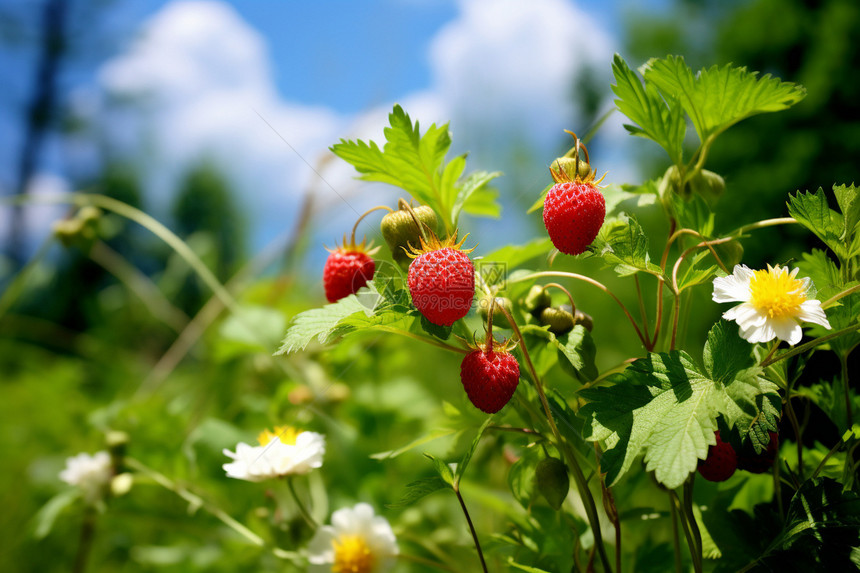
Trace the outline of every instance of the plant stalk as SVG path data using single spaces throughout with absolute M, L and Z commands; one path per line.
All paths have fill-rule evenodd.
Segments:
M 459 490 L 459 485 L 454 485 L 453 488 L 459 502 L 468 524 L 481 564 L 484 573 L 488 573 L 487 566 L 485 560 L 477 534 L 463 498 Z

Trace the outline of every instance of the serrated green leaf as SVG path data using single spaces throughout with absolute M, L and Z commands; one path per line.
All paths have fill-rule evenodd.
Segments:
M 710 237 L 714 230 L 715 215 L 705 199 L 698 194 L 694 194 L 686 199 L 676 193 L 669 193 L 668 196 L 673 210 L 677 218 L 680 228 L 685 228 L 692 229 L 706 237 Z
M 317 309 L 313 309 L 300 313 L 293 318 L 288 327 L 287 333 L 280 348 L 274 355 L 287 354 L 298 351 L 304 350 L 311 341 L 316 338 L 320 344 L 325 344 L 339 334 L 338 326 L 341 321 L 351 315 L 358 313 L 364 314 L 366 308 L 353 294 L 336 302 Z
M 754 362 L 752 355 L 752 347 L 747 341 L 740 337 L 737 325 L 721 319 L 709 331 L 703 353 L 703 360 L 706 372 L 711 379 L 725 385 L 734 380 L 738 373 L 752 366 Z
M 447 484 L 453 487 L 454 483 L 454 476 L 449 465 L 442 460 L 426 452 L 425 451 L 424 456 L 431 460 L 438 475 Z
M 420 314 L 420 323 L 423 330 L 430 335 L 441 340 L 446 340 L 450 337 L 452 330 L 452 326 L 444 326 L 435 324 L 431 322 L 424 316 Z
M 849 241 L 854 230 L 860 220 L 860 194 L 853 183 L 849 186 L 844 185 L 834 186 L 833 189 L 838 204 L 843 216 L 843 230 L 840 238 L 844 241 Z
M 684 269 L 678 276 L 678 291 L 681 292 L 691 287 L 708 282 L 714 277 L 720 267 L 712 260 L 710 251 L 706 249 L 699 252 L 689 259 L 689 264 L 685 265 Z
M 827 478 L 806 481 L 793 497 L 787 511 L 785 524 L 782 531 L 765 550 L 760 559 L 775 557 L 775 553 L 795 550 L 791 552 L 806 551 L 819 563 L 825 560 L 830 562 L 832 568 L 820 569 L 834 571 L 836 554 L 841 555 L 845 566 L 849 563 L 850 548 L 860 543 L 860 496 L 850 491 L 844 491 L 840 482 Z
M 227 358 L 250 352 L 271 352 L 277 345 L 284 331 L 286 324 L 286 319 L 280 311 L 267 307 L 255 305 L 241 305 L 219 326 L 219 338 L 216 343 L 216 351 L 220 358 Z
M 447 217 L 450 211 L 444 209 L 441 187 L 443 161 L 451 142 L 447 124 L 441 126 L 431 125 L 422 137 L 417 120 L 414 124 L 400 105 L 395 105 L 389 117 L 390 126 L 384 129 L 386 143 L 382 149 L 374 142 L 342 140 L 330 148 L 332 152 L 355 167 L 363 180 L 383 182 L 400 187 L 414 196 L 419 202 L 427 204 Z
M 625 125 L 625 128 L 633 134 L 653 140 L 665 150 L 674 164 L 682 164 L 682 146 L 686 129 L 681 106 L 677 99 L 672 97 L 664 99 L 653 85 L 647 84 L 643 85 L 636 73 L 632 71 L 620 56 L 616 54 L 613 61 L 612 68 L 616 83 L 611 87 L 618 99 L 614 100 L 619 110 L 638 126 Z
M 441 207 L 443 211 L 452 213 L 452 220 L 456 224 L 457 217 L 453 212 L 458 192 L 457 182 L 464 172 L 466 164 L 466 155 L 462 155 L 456 157 L 445 165 L 440 182 L 441 203 Z
M 798 386 L 797 393 L 810 399 L 813 403 L 824 411 L 840 432 L 848 430 L 845 396 L 845 389 L 841 375 L 828 382 L 824 380 L 808 386 Z M 853 388 L 849 388 L 848 394 L 850 403 L 854 412 L 860 411 L 860 398 Z
M 843 226 L 838 214 L 829 208 L 826 197 L 823 191 L 820 187 L 815 193 L 808 192 L 804 193 L 799 191 L 793 196 L 789 196 L 788 209 L 791 216 L 821 239 L 833 252 L 843 260 L 846 255 L 846 250 L 840 239 Z
M 835 263 L 829 257 L 825 251 L 818 249 L 813 249 L 811 253 L 803 253 L 800 259 L 796 264 L 800 271 L 801 276 L 809 277 L 812 281 L 818 296 L 821 300 L 825 300 L 836 294 L 842 290 L 843 280 L 840 272 Z
M 450 489 L 450 485 L 440 477 L 434 476 L 432 477 L 424 478 L 408 483 L 405 491 L 398 502 L 391 504 L 387 504 L 386 507 L 391 508 L 405 507 L 411 505 L 430 494 L 443 489 Z
M 788 108 L 805 98 L 805 89 L 801 86 L 774 78 L 769 75 L 758 77 L 758 72 L 749 72 L 745 67 L 736 67 L 729 64 L 700 70 L 695 76 L 682 57 L 670 56 L 664 59 L 654 59 L 648 62 L 644 75 L 646 83 L 654 83 L 666 98 L 677 98 L 692 122 L 702 142 L 744 119 L 760 113 L 780 111 Z
M 696 468 L 699 460 L 706 457 L 709 444 L 713 443 L 717 413 L 714 397 L 717 387 L 715 383 L 702 375 L 685 352 L 673 351 L 669 353 L 652 354 L 631 364 L 624 372 L 610 378 L 616 385 L 582 390 L 579 394 L 590 402 L 579 411 L 586 421 L 585 437 L 589 440 L 602 442 L 604 451 L 601 461 L 601 471 L 606 472 L 607 485 L 614 485 L 629 468 L 639 453 L 645 453 L 646 470 L 655 472 L 656 479 L 670 489 L 679 487 Z
M 720 410 L 730 428 L 737 428 L 742 439 L 750 442 L 757 453 L 765 451 L 770 440 L 768 432 L 778 432 L 778 427 L 782 401 L 778 391 L 780 387 L 759 375 L 760 370 L 756 367 L 741 372 L 729 383 L 723 387 L 725 397 Z
M 569 333 L 556 337 L 555 343 L 576 373 L 581 382 L 587 382 L 595 379 L 598 375 L 595 359 L 597 350 L 590 332 L 578 323 Z
M 469 448 L 464 455 L 461 461 L 457 466 L 454 479 L 456 484 L 458 484 L 464 474 L 479 443 L 487 427 L 489 426 L 493 419 L 493 415 L 490 415 L 479 428 L 476 435 L 472 441 Z
M 497 192 L 488 186 L 489 182 L 503 174 L 499 172 L 489 172 L 479 171 L 470 174 L 462 183 L 457 186 L 456 195 L 452 209 L 452 220 L 456 223 L 462 210 L 474 215 L 489 216 L 498 216 L 501 212 L 501 206 L 496 202 Z
M 592 252 L 603 259 L 608 265 L 614 265 L 614 270 L 621 276 L 631 275 L 641 271 L 658 276 L 663 275 L 660 267 L 650 262 L 650 256 L 648 252 L 648 240 L 642 228 L 635 219 L 622 216 L 617 219 L 605 222 L 598 235 L 591 247 Z

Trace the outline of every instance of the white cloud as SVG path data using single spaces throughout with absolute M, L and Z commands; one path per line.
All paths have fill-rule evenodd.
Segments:
M 164 218 L 167 203 L 185 169 L 202 158 L 214 161 L 230 179 L 248 217 L 254 222 L 256 247 L 291 226 L 301 195 L 310 187 L 328 207 L 321 223 L 322 239 L 331 244 L 365 207 L 384 201 L 393 203 L 397 192 L 385 186 L 354 182 L 352 168 L 339 160 L 323 162 L 328 146 L 342 138 L 381 139 L 391 102 L 355 116 L 345 116 L 325 107 L 313 107 L 282 100 L 274 85 L 270 58 L 264 38 L 227 5 L 216 1 L 186 0 L 170 3 L 150 19 L 127 51 L 104 66 L 99 77 L 107 105 L 100 111 L 109 148 L 119 154 L 127 153 L 143 164 L 151 211 Z M 527 148 L 534 158 L 531 175 L 537 193 L 543 186 L 545 167 L 556 153 L 563 129 L 585 129 L 573 92 L 573 77 L 589 70 L 608 76 L 613 40 L 586 13 L 565 0 L 476 0 L 459 2 L 460 14 L 438 32 L 428 51 L 432 77 L 429 88 L 397 98 L 421 125 L 451 120 L 457 152 L 471 150 L 471 168 L 506 169 L 511 157 Z M 131 99 L 137 107 L 116 104 Z

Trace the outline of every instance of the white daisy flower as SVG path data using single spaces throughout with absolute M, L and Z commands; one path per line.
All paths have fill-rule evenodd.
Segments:
M 113 476 L 113 470 L 110 455 L 105 451 L 100 451 L 92 455 L 81 453 L 76 456 L 67 458 L 65 468 L 58 474 L 61 480 L 80 489 L 85 500 L 91 504 L 106 495 L 108 485 Z
M 277 427 L 272 431 L 265 430 L 258 436 L 259 446 L 252 446 L 242 442 L 237 445 L 235 453 L 224 448 L 223 453 L 235 461 L 222 465 L 228 477 L 255 482 L 285 476 L 306 474 L 322 465 L 322 459 L 325 452 L 325 437 L 318 433 L 306 431 L 301 432 L 291 427 Z
M 809 278 L 795 279 L 799 269 L 795 268 L 790 272 L 784 267 L 768 265 L 768 269 L 754 271 L 743 265 L 736 265 L 731 276 L 714 278 L 713 300 L 718 303 L 742 302 L 723 314 L 723 318 L 736 321 L 740 329 L 740 336 L 752 343 L 765 343 L 775 338 L 786 341 L 791 345 L 797 344 L 802 338 L 801 322 L 815 323 L 830 329 L 830 325 L 819 301 L 809 297 L 812 284 Z
M 343 508 L 334 512 L 332 516 L 332 525 L 320 527 L 311 540 L 308 547 L 310 565 L 309 573 L 381 573 L 391 568 L 399 551 L 393 531 L 388 521 L 383 516 L 375 516 L 373 507 L 365 503 L 360 503 L 351 508 Z

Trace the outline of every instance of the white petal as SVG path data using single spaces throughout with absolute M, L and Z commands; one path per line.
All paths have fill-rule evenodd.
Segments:
M 762 313 L 754 306 L 750 303 L 744 303 L 731 309 L 723 314 L 723 318 L 727 320 L 733 320 L 737 321 L 741 329 L 748 329 L 754 327 L 762 326 L 767 320 L 767 315 Z
M 718 277 L 714 279 L 714 289 L 712 297 L 714 301 L 719 303 L 732 302 L 745 302 L 749 300 L 750 296 L 750 281 L 753 275 L 752 271 L 744 265 L 735 265 L 733 274 L 725 277 Z
M 800 311 L 797 316 L 798 319 L 804 322 L 809 322 L 821 325 L 828 329 L 832 328 L 828 320 L 824 311 L 821 307 L 821 302 L 814 299 L 810 299 L 801 304 Z
M 331 520 L 332 524 L 339 534 L 349 534 L 356 533 L 360 530 L 358 526 L 360 525 L 357 521 L 352 508 L 343 508 L 333 512 Z
M 740 336 L 751 343 L 759 343 L 768 342 L 777 336 L 769 323 L 766 322 L 761 325 L 751 326 L 747 328 L 740 327 Z
M 777 338 L 786 341 L 792 346 L 798 343 L 802 338 L 802 328 L 793 317 L 785 317 L 778 319 L 773 319 L 768 322 L 773 329 Z
M 331 526 L 322 526 L 317 531 L 309 543 L 308 548 L 308 559 L 311 564 L 329 564 L 334 562 L 334 553 L 333 540 L 337 538 L 335 528 Z

